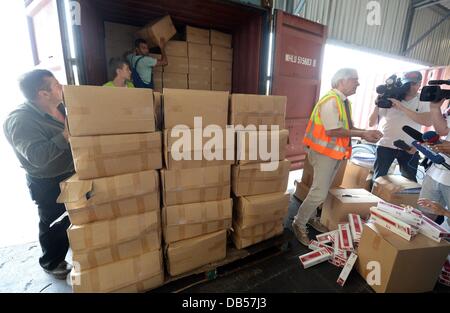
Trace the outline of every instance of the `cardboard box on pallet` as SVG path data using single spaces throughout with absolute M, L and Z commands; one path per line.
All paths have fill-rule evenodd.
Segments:
M 199 128 L 209 125 L 217 125 L 225 129 L 227 123 L 229 96 L 229 92 L 205 91 L 191 90 L 169 89 L 164 88 L 164 124 L 166 129 L 174 128 L 180 125 L 186 125 L 191 129 L 195 128 L 194 117 L 202 117 L 202 124 Z
M 211 83 L 211 78 L 212 64 L 211 60 L 201 59 L 196 59 L 190 58 L 189 60 L 188 58 L 189 66 L 189 74 L 201 74 L 209 77 Z
M 233 49 L 220 46 L 212 45 L 211 52 L 211 59 L 216 61 L 231 62 L 232 62 L 233 58 Z
M 188 83 L 189 89 L 200 90 L 211 90 L 211 78 L 210 74 L 188 74 Z
M 190 43 L 195 43 L 204 44 L 208 45 L 209 43 L 210 30 L 206 29 L 198 28 L 190 26 L 186 26 L 186 41 Z
M 170 243 L 195 237 L 231 228 L 232 216 L 232 199 L 205 202 L 177 205 L 164 207 L 162 211 L 162 220 L 164 239 L 165 243 Z
M 100 221 L 82 225 L 71 225 L 67 231 L 71 247 L 74 252 L 76 251 L 98 249 L 132 240 L 149 232 L 160 232 L 160 210 L 144 213 L 116 218 L 116 219 Z
M 164 66 L 164 75 L 167 73 L 171 73 L 188 74 L 189 72 L 189 66 L 188 59 L 187 57 L 171 56 L 167 56 L 168 65 Z
M 314 170 L 308 159 L 307 155 L 304 162 L 303 174 L 302 175 L 301 181 L 304 185 L 308 187 L 308 191 L 311 186 L 312 186 L 314 174 Z M 331 186 L 331 188 L 337 188 L 341 186 L 344 177 L 344 173 L 345 173 L 348 160 L 343 160 L 335 177 L 333 182 Z
M 412 241 L 407 241 L 392 232 L 374 224 L 369 223 L 364 226 L 361 241 L 359 245 L 358 252 L 357 270 L 363 278 L 373 278 L 373 275 L 369 275 L 373 270 L 373 265 L 375 261 L 379 264 L 380 278 L 379 284 L 375 284 L 368 281 L 369 285 L 378 293 L 388 292 L 393 293 L 428 292 L 433 290 L 444 263 L 450 251 L 450 245 L 446 242 L 438 243 L 420 234 L 415 237 Z
M 161 36 L 165 41 L 169 41 L 176 33 L 176 30 L 169 15 L 168 15 L 160 19 L 153 21 L 147 25 L 142 29 L 138 31 L 137 36 L 146 40 L 150 47 L 155 46 L 161 46 L 160 42 Z
M 151 277 L 132 284 L 128 286 L 112 291 L 112 293 L 140 293 L 148 291 L 156 288 L 164 284 L 164 271 L 161 271 Z
M 208 44 L 202 44 L 189 42 L 188 45 L 188 58 L 198 59 L 211 60 L 211 46 Z
M 409 180 L 399 175 L 387 175 L 389 176 L 379 177 L 375 180 L 372 191 L 373 194 L 376 195 L 387 202 L 398 205 L 410 205 L 417 208 L 417 203 L 420 193 L 421 185 L 415 182 Z
M 167 56 L 183 57 L 187 58 L 188 54 L 187 49 L 187 42 L 183 41 L 171 40 L 166 42 L 165 51 Z
M 69 132 L 71 136 L 85 136 L 104 135 L 123 134 L 146 133 L 155 132 L 155 123 L 152 90 L 148 89 L 130 88 L 107 88 L 95 86 L 63 86 L 64 101 L 67 111 Z
M 87 179 L 104 177 L 118 175 L 122 174 L 162 168 L 162 143 L 161 132 L 149 133 L 117 135 L 94 136 L 72 137 L 70 139 L 71 148 L 75 167 L 79 179 Z
M 188 87 L 188 78 L 187 74 L 175 73 L 168 73 L 164 72 L 163 75 L 163 93 L 165 94 L 164 90 L 167 88 L 183 89 L 187 89 Z
M 211 29 L 210 32 L 210 44 L 213 45 L 220 46 L 228 48 L 232 48 L 232 35 L 221 32 Z
M 230 198 L 230 187 L 231 181 L 230 166 L 226 165 L 220 166 L 178 170 L 161 170 L 162 189 L 164 206 L 212 201 L 224 200 Z
M 138 256 L 150 251 L 161 249 L 161 229 L 158 221 L 158 225 L 155 225 L 155 229 L 147 232 L 134 239 L 127 241 L 110 245 L 102 248 L 73 251 L 73 261 L 76 262 L 82 271 L 111 263 Z
M 234 220 L 241 228 L 245 228 L 273 221 L 277 221 L 286 217 L 288 212 L 289 200 L 290 198 L 288 193 L 272 193 L 261 195 L 240 197 L 235 200 L 234 213 L 233 211 Z
M 352 213 L 357 214 L 366 219 L 370 214 L 370 208 L 377 205 L 381 199 L 364 189 L 331 189 L 322 209 L 321 218 L 321 223 L 331 231 L 337 229 L 339 223 L 344 223 L 348 222 L 348 214 Z
M 270 171 L 268 170 L 264 171 L 261 167 L 262 163 L 257 164 L 237 165 L 232 166 L 232 187 L 233 193 L 237 196 L 246 196 L 280 192 L 286 192 L 291 161 L 285 160 L 283 161 L 274 161 L 279 163 L 276 169 Z M 265 163 L 267 166 L 269 163 Z
M 227 230 L 222 230 L 217 232 L 185 240 L 180 241 L 166 245 L 167 270 L 171 276 L 180 275 L 196 269 L 202 266 L 224 259 L 226 256 L 226 246 L 227 242 L 226 238 Z
M 348 189 L 362 188 L 370 191 L 371 181 L 368 177 L 370 176 L 371 169 L 356 164 L 351 161 L 348 161 L 345 170 L 342 177 L 342 181 L 340 187 Z
M 80 271 L 75 267 L 71 273 L 72 288 L 75 293 L 98 292 L 111 292 L 122 289 L 129 290 L 130 286 L 146 279 L 154 279 L 153 283 L 146 286 L 152 288 L 156 288 L 164 282 L 154 278 L 157 277 L 161 278 L 164 271 L 162 253 L 162 249 L 148 252 L 139 256 L 122 260 L 117 262 L 107 264 L 94 268 Z
M 281 219 L 277 221 L 272 221 L 244 228 L 243 228 L 237 223 L 233 221 L 233 226 L 232 239 L 237 249 L 242 249 L 253 245 L 263 241 L 282 234 L 284 230 L 283 220 Z
M 164 133 L 164 154 L 166 169 L 170 170 L 206 167 L 228 165 L 234 164 L 234 160 L 228 160 L 227 155 L 227 150 L 233 157 L 234 153 L 234 146 L 233 142 L 229 142 L 225 136 L 223 136 L 221 148 L 217 144 L 213 155 L 218 157 L 216 158 L 208 160 L 204 154 L 203 145 L 196 146 L 194 143 L 197 131 L 202 138 L 202 142 L 207 142 L 211 138 L 203 136 L 203 130 L 199 128 L 194 130 L 191 130 L 189 134 L 184 135 L 184 132 L 180 133 L 177 133 L 177 129 L 165 130 Z M 180 146 L 178 142 L 182 136 L 186 139 L 186 136 L 190 137 L 191 146 L 184 145 Z M 178 160 L 178 159 L 181 153 L 184 159 Z M 195 159 L 198 154 L 201 158 L 197 160 Z
M 230 117 L 230 124 L 235 125 L 244 125 L 242 126 L 254 125 L 257 127 L 261 125 L 278 125 L 280 129 L 285 129 L 285 124 L 286 106 L 287 98 L 284 96 L 270 96 L 256 95 L 236 94 L 232 94 L 231 98 Z
M 285 160 L 286 148 L 288 143 L 289 131 L 287 130 L 281 130 L 279 131 L 269 131 L 263 133 L 259 131 L 240 131 L 236 132 L 236 148 L 237 152 L 236 159 L 236 163 L 239 164 L 260 163 L 265 161 L 261 157 L 259 150 L 263 141 L 266 145 L 266 150 L 270 152 L 274 151 L 272 144 L 278 141 L 278 146 L 274 149 L 278 149 L 278 153 L 274 158 L 271 154 L 271 160 L 274 161 Z

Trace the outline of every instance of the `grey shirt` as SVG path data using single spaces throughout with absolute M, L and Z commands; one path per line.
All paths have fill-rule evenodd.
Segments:
M 3 127 L 6 138 L 11 145 L 22 166 L 29 176 L 39 178 L 52 178 L 75 171 L 70 147 L 63 135 L 65 125 L 50 115 L 31 103 L 26 103 L 19 106 L 15 111 L 11 112 L 4 123 Z M 64 108 L 61 103 L 59 110 L 64 114 Z

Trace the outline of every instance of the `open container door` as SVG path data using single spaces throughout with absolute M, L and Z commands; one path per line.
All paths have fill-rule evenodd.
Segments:
M 326 39 L 326 26 L 306 20 L 279 10 L 275 10 L 273 67 L 271 95 L 287 95 L 286 127 L 289 131 L 289 144 L 287 150 L 287 157 L 292 163 L 292 170 L 302 168 L 306 153 L 302 142 L 312 110 L 319 97 L 321 82 L 322 63 Z

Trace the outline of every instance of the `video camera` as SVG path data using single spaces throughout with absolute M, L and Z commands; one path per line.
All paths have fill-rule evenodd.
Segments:
M 392 75 L 386 80 L 385 85 L 381 85 L 376 88 L 376 92 L 380 95 L 377 99 L 375 103 L 378 107 L 383 108 L 387 108 L 387 109 L 392 107 L 392 102 L 387 99 L 391 98 L 396 99 L 400 101 L 404 100 L 407 94 L 410 89 L 411 83 L 407 83 L 403 84 L 400 77 L 399 79 L 396 75 Z
M 444 99 L 450 99 L 450 90 L 446 90 L 442 89 L 439 85 L 450 85 L 450 80 L 433 80 L 429 81 L 429 86 L 427 86 L 423 87 L 420 97 L 420 101 L 439 102 Z

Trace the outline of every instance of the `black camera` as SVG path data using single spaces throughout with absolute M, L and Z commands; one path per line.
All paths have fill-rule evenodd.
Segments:
M 432 80 L 428 82 L 430 86 L 427 86 L 423 87 L 420 97 L 420 100 L 423 101 L 435 102 L 439 102 L 444 99 L 450 99 L 450 90 L 446 90 L 442 89 L 439 85 L 450 85 L 450 80 Z
M 387 108 L 387 109 L 392 107 L 392 102 L 387 99 L 392 98 L 400 101 L 404 100 L 407 94 L 410 89 L 411 83 L 407 83 L 403 84 L 400 78 L 395 75 L 393 75 L 387 79 L 385 85 L 381 85 L 376 88 L 376 92 L 380 95 L 377 99 L 375 103 L 378 107 L 383 108 Z

